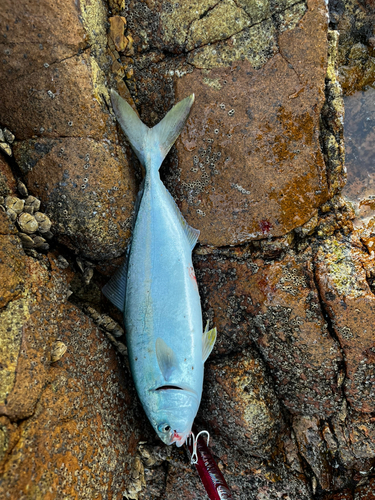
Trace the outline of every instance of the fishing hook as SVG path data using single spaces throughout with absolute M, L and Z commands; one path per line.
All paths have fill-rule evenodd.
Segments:
M 208 431 L 204 430 L 203 430 L 198 433 L 196 437 L 195 436 L 193 432 L 191 432 L 187 440 L 187 445 L 192 446 L 191 463 L 192 464 L 196 464 L 198 463 L 197 444 L 198 439 L 200 435 L 205 433 L 207 436 L 207 447 L 209 444 L 210 435 Z M 190 439 L 192 440 L 190 443 Z

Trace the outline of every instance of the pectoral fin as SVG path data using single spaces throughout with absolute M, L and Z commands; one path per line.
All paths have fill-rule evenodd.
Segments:
M 177 358 L 172 348 L 170 348 L 160 337 L 156 339 L 155 347 L 156 351 L 156 355 L 159 367 L 165 380 L 168 381 L 172 374 L 178 367 L 178 363 Z
M 216 327 L 212 329 L 208 330 L 209 325 L 209 321 L 207 321 L 206 327 L 203 333 L 202 340 L 203 347 L 202 348 L 202 356 L 203 362 L 204 364 L 206 360 L 210 354 L 214 346 L 216 339 L 217 335 L 217 331 Z

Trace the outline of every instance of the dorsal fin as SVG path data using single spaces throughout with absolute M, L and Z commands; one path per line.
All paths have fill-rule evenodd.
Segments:
M 169 347 L 164 340 L 159 337 L 156 340 L 155 345 L 156 355 L 159 367 L 165 380 L 168 381 L 172 374 L 178 367 L 178 363 L 177 358 L 172 348 Z
M 212 351 L 213 348 L 216 340 L 217 334 L 217 330 L 215 326 L 212 330 L 208 330 L 209 326 L 209 321 L 207 321 L 205 329 L 203 333 L 202 340 L 202 359 L 204 364 L 206 360 Z

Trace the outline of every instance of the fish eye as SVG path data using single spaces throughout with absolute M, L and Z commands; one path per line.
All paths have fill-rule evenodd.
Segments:
M 163 423 L 158 426 L 158 430 L 161 432 L 166 433 L 164 432 L 169 432 L 171 429 L 170 425 L 166 424 L 168 423 Z

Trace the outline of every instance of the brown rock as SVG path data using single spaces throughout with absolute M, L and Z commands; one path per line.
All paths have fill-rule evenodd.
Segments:
M 67 289 L 66 277 L 53 258 L 49 262 L 45 256 L 42 264 L 30 258 L 24 258 L 29 267 L 20 276 L 27 275 L 27 285 L 23 296 L 11 302 L 1 313 L 0 327 L 5 329 L 7 337 L 2 333 L 3 344 L 8 338 L 7 355 L 13 364 L 1 367 L 0 440 L 4 445 L 0 459 L 3 472 L 0 494 L 1 498 L 16 498 L 36 490 L 43 498 L 60 498 L 68 496 L 75 498 L 93 498 L 104 494 L 111 498 L 120 498 L 128 486 L 127 473 L 131 468 L 138 435 L 129 405 L 135 398 L 135 394 L 117 381 L 123 377 L 121 366 L 104 336 L 82 312 L 70 304 L 65 304 Z M 51 365 L 51 351 L 57 341 L 68 345 L 64 356 Z M 4 369 L 8 369 L 8 380 L 3 379 Z
M 336 336 L 345 355 L 345 371 L 346 379 L 344 385 L 345 394 L 353 409 L 358 411 L 369 412 L 375 411 L 374 401 L 375 363 L 375 345 L 373 333 L 375 298 L 366 280 L 366 273 L 360 261 L 366 256 L 360 250 L 352 247 L 349 242 L 343 241 L 331 238 L 321 245 L 316 260 L 316 276 L 319 290 Z
M 177 148 L 181 179 L 181 208 L 191 224 L 201 230 L 200 240 L 203 244 L 226 245 L 272 236 L 279 236 L 302 224 L 312 217 L 318 206 L 327 199 L 327 187 L 318 138 L 319 113 L 324 99 L 324 82 L 327 50 L 325 13 L 320 2 L 312 2 L 308 11 L 295 29 L 280 34 L 280 52 L 256 72 L 247 61 L 234 63 L 231 68 L 197 70 L 176 81 L 176 96 L 178 100 L 192 91 L 196 94 L 196 102 Z M 279 86 L 273 86 L 274 74 L 278 75 Z
M 101 64 L 106 41 L 104 24 L 105 12 L 101 2 L 93 4 L 83 2 L 77 7 L 73 1 L 66 2 L 47 0 L 40 5 L 29 3 L 22 13 L 16 13 L 11 2 L 8 0 L 0 5 L 2 23 L 0 27 L 5 70 L 1 73 L 0 110 L 3 122 L 13 131 L 18 140 L 26 139 L 34 135 L 44 134 L 50 136 L 85 136 L 102 137 L 110 121 L 102 95 L 106 96 L 107 92 L 103 84 L 103 75 L 97 63 Z M 89 47 L 94 50 L 96 59 L 90 56 Z
M 127 169 L 127 162 L 120 148 L 114 148 L 106 143 L 83 138 L 79 139 L 68 138 L 56 140 L 47 139 L 33 140 L 18 145 L 14 150 L 21 168 L 24 172 L 29 189 L 44 203 L 46 215 L 53 221 L 53 229 L 66 244 L 81 251 L 84 256 L 93 259 L 106 259 L 118 256 L 125 250 L 130 233 L 133 204 L 137 190 L 132 172 Z
M 320 308 L 319 299 L 311 270 L 311 254 L 308 250 L 298 257 L 290 253 L 281 260 L 268 263 L 260 259 L 249 259 L 249 254 L 245 252 L 241 257 L 241 252 L 233 251 L 227 258 L 208 256 L 198 257 L 195 265 L 205 314 L 217 328 L 219 333 L 216 349 L 220 352 L 242 349 L 253 340 L 267 363 L 276 382 L 276 391 L 278 396 L 293 414 L 330 416 L 337 408 L 341 397 L 337 373 L 341 371 L 342 358 L 337 342 L 330 336 Z
M 16 187 L 16 182 L 10 167 L 4 159 L 0 157 L 0 195 L 5 197 L 11 193 L 15 193 Z
M 330 443 L 326 441 L 328 447 L 333 454 L 337 456 L 342 464 L 348 469 L 354 471 L 358 471 L 353 475 L 358 475 L 362 478 L 372 472 L 373 458 L 375 454 L 375 426 L 372 418 L 369 419 L 367 414 L 356 412 L 347 407 L 346 402 L 337 414 L 332 419 L 331 426 L 336 442 L 336 450 L 332 449 Z
M 106 95 L 107 91 L 100 88 L 99 68 L 95 64 L 94 59 L 85 53 L 61 61 L 20 78 L 8 86 L 8 93 L 6 101 L 2 103 L 0 110 L 10 128 L 15 132 L 18 140 L 25 140 L 35 135 L 58 137 L 71 137 L 90 136 L 101 140 L 105 134 L 112 140 L 114 132 L 112 121 L 105 107 L 102 95 Z M 19 102 L 24 103 L 20 109 Z
M 128 43 L 128 41 L 124 33 L 126 26 L 126 18 L 119 16 L 113 16 L 108 19 L 109 23 L 110 23 L 109 36 L 114 44 L 116 51 L 120 52 L 124 51 Z
M 8 234 L 4 231 L 0 231 L 0 309 L 6 306 L 10 301 L 15 299 L 21 295 L 24 284 L 24 276 L 23 276 L 25 269 L 24 258 L 24 254 L 18 237 L 12 234 Z M 1 229 L 6 229 L 9 222 L 5 220 Z M 6 219 L 5 213 L 0 211 L 0 219 Z M 3 349 L 3 354 L 5 357 L 5 352 Z
M 297 441 L 299 445 L 300 452 L 307 462 L 308 462 L 317 478 L 322 489 L 327 491 L 331 486 L 331 468 L 327 458 L 327 451 L 319 426 L 319 421 L 316 417 L 298 416 L 293 417 L 293 429 L 296 435 Z
M 328 198 L 326 174 L 318 138 L 319 116 L 324 100 L 325 78 L 327 67 L 327 36 L 326 9 L 323 0 L 313 0 L 303 17 L 300 11 L 294 13 L 293 22 L 288 23 L 277 33 L 265 4 L 259 5 L 261 22 L 244 29 L 223 26 L 230 20 L 217 16 L 219 24 L 209 21 L 222 6 L 207 5 L 209 14 L 199 21 L 198 10 L 175 6 L 168 14 L 159 14 L 156 7 L 147 19 L 151 24 L 159 20 L 163 28 L 161 34 L 162 42 L 173 51 L 186 38 L 185 27 L 198 26 L 199 22 L 207 24 L 206 37 L 219 37 L 230 29 L 231 38 L 219 55 L 219 42 L 204 46 L 188 54 L 189 66 L 180 60 L 173 65 L 169 59 L 154 63 L 147 54 L 135 57 L 135 77 L 140 81 L 136 90 L 130 87 L 134 98 L 139 100 L 140 115 L 152 126 L 162 109 L 194 92 L 196 99 L 186 128 L 177 142 L 176 155 L 165 177 L 189 223 L 201 230 L 200 242 L 217 246 L 232 245 L 269 236 L 280 236 L 301 225 L 315 214 L 318 206 Z M 134 4 L 135 13 L 129 16 L 129 26 L 134 23 L 133 15 L 139 23 L 143 23 Z M 179 19 L 178 26 L 173 32 L 172 19 Z M 235 10 L 239 8 L 238 3 L 226 2 Z M 202 51 L 216 54 L 207 59 Z M 200 44 L 198 35 L 191 43 Z M 250 5 L 244 2 L 242 14 Z M 279 84 L 274 84 L 276 74 Z M 284 10 L 290 5 L 283 5 Z
M 249 350 L 243 354 L 233 356 L 229 359 L 225 359 L 218 362 L 213 361 L 207 364 L 204 392 L 200 412 L 202 418 L 208 423 L 214 434 L 219 435 L 229 446 L 233 445 L 247 455 L 257 456 L 265 458 L 270 457 L 275 449 L 278 436 L 283 423 L 278 402 L 266 373 L 262 362 L 255 352 Z
M 374 479 L 373 477 L 368 479 L 365 483 L 355 489 L 354 500 L 375 500 L 375 477 Z
M 324 500 L 353 500 L 353 493 L 351 490 L 347 489 L 347 490 L 332 494 L 328 494 L 328 495 L 323 497 Z

